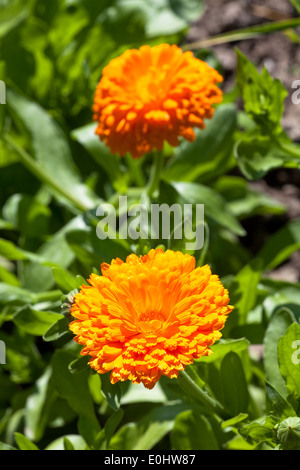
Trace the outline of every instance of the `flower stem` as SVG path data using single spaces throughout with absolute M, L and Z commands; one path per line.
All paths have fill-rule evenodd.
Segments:
M 186 371 L 181 371 L 178 376 L 178 384 L 188 395 L 193 397 L 209 410 L 214 413 L 218 414 L 221 418 L 228 419 L 228 414 L 222 405 L 222 404 L 212 397 L 195 383 L 192 378 L 188 375 Z
M 158 189 L 160 178 L 161 173 L 163 166 L 164 161 L 164 157 L 162 153 L 161 152 L 157 152 L 154 156 L 154 162 L 151 171 L 150 179 L 147 186 L 147 193 L 150 198 L 157 189 Z

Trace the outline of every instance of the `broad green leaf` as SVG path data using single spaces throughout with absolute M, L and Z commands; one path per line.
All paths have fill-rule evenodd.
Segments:
M 188 22 L 192 22 L 199 18 L 201 13 L 203 12 L 205 6 L 204 1 L 200 0 L 170 0 L 170 5 L 172 9 L 180 18 L 184 18 Z
M 228 203 L 228 205 L 233 214 L 241 220 L 251 216 L 263 214 L 282 214 L 286 212 L 285 206 L 262 192 L 259 192 L 251 187 L 244 178 L 233 176 L 226 176 L 219 178 L 214 187 L 224 198 Z
M 269 295 L 264 299 L 263 304 L 264 313 L 269 320 L 275 311 L 282 307 L 289 309 L 294 314 L 294 320 L 298 320 L 300 317 L 300 296 L 299 298 L 300 291 L 300 287 L 295 284 L 287 284 L 289 283 L 281 285 L 277 283 L 277 288 L 274 294 Z
M 27 437 L 20 433 L 15 433 L 15 439 L 20 450 L 24 451 L 25 450 L 31 450 L 29 451 L 35 450 L 39 450 L 39 448 L 27 438 Z
M 244 351 L 248 349 L 249 345 L 249 341 L 246 338 L 238 339 L 221 340 L 217 343 L 210 347 L 213 353 L 209 356 L 200 358 L 195 361 L 195 363 L 201 362 L 208 363 L 217 361 L 225 357 L 228 353 L 232 352 L 239 353 Z
M 9 270 L 0 264 L 0 282 L 6 283 L 10 285 L 20 287 L 20 282 L 17 276 Z
M 274 434 L 273 430 L 277 420 L 273 418 L 268 417 L 264 418 L 261 418 L 257 420 L 243 426 L 239 430 L 240 434 L 247 439 L 250 439 L 250 441 L 263 442 L 271 442 L 273 438 Z
M 171 185 L 176 191 L 183 201 L 184 203 L 197 204 L 204 204 L 205 210 L 205 217 L 208 217 L 221 226 L 240 236 L 245 235 L 245 231 L 233 214 L 230 211 L 226 204 L 226 201 L 213 189 L 206 186 L 195 183 L 176 182 Z
M 77 374 L 72 374 L 69 369 L 69 365 L 75 358 L 73 354 L 67 351 L 61 350 L 56 350 L 52 358 L 53 376 L 56 390 L 59 396 L 67 401 L 69 405 L 79 416 L 79 420 L 78 425 L 80 432 L 86 441 L 91 445 L 100 431 L 100 426 L 96 417 L 93 403 L 89 391 L 88 380 L 89 368 Z
M 26 307 L 19 311 L 14 315 L 13 320 L 16 325 L 21 328 L 28 333 L 32 335 L 39 336 L 43 336 L 52 324 L 56 321 L 61 320 L 61 314 L 55 313 L 56 312 L 37 311 L 30 307 Z
M 110 379 L 110 372 L 101 375 L 101 391 L 108 403 L 115 411 L 119 409 L 121 401 L 122 393 L 122 386 L 119 381 L 115 384 L 111 384 Z
M 90 357 L 84 356 L 80 356 L 80 357 L 76 359 L 69 364 L 68 368 L 71 373 L 79 373 L 86 369 L 88 366 L 88 362 L 90 359 Z
M 27 195 L 19 194 L 14 194 L 6 203 L 3 209 L 3 214 L 6 220 L 13 224 L 23 235 L 34 238 L 42 238 L 47 234 L 49 226 L 49 219 L 51 215 L 51 212 L 49 208 L 34 198 Z
M 20 250 L 11 242 L 3 239 L 0 239 L 0 255 L 4 257 L 9 260 L 19 260 L 26 259 L 26 255 Z
M 281 308 L 275 312 L 270 321 L 267 328 L 264 339 L 264 364 L 266 373 L 266 377 L 269 383 L 284 397 L 286 396 L 286 389 L 284 381 L 280 373 L 277 357 L 277 346 L 280 337 L 284 335 L 288 327 L 294 320 L 293 312 L 286 308 Z
M 27 19 L 28 15 L 28 10 L 24 8 L 22 2 L 9 2 L 9 4 L 0 6 L 1 10 L 0 33 L 0 38 L 1 38 L 8 34 L 12 30 L 17 27 Z
M 27 129 L 31 136 L 32 140 L 32 146 L 36 160 L 39 164 L 43 172 L 50 176 L 59 184 L 68 191 L 89 208 L 94 207 L 97 203 L 97 199 L 80 180 L 79 174 L 74 164 L 68 142 L 62 130 L 50 115 L 37 104 L 9 90 L 8 97 L 9 106 Z
M 107 174 L 112 182 L 117 180 L 121 185 L 121 179 L 124 179 L 124 171 L 122 171 L 121 161 L 120 157 L 111 154 L 108 148 L 104 143 L 100 141 L 99 137 L 95 133 L 96 128 L 94 124 L 89 124 L 85 126 L 75 130 L 72 133 L 72 137 L 83 146 L 86 150 Z M 118 188 L 121 189 L 116 182 Z
M 178 415 L 175 421 L 174 428 L 171 434 L 171 440 L 172 450 L 219 450 L 219 446 L 210 423 L 206 417 L 189 410 Z
M 94 445 L 97 450 L 106 450 L 108 447 L 111 439 L 117 428 L 122 420 L 122 419 L 124 415 L 124 411 L 120 408 L 114 412 L 108 419 L 106 422 L 104 427 L 96 438 L 95 443 Z
M 10 445 L 0 441 L 0 450 L 7 450 L 11 451 L 12 450 L 16 450 L 18 449 Z
M 183 143 L 176 149 L 173 157 L 163 172 L 163 178 L 167 181 L 182 181 L 189 182 L 200 179 L 202 181 L 214 178 L 227 169 L 232 151 L 233 144 L 232 137 L 236 127 L 236 108 L 232 104 L 219 106 L 217 109 L 212 120 L 207 121 L 205 129 L 196 132 L 197 138 L 194 143 L 186 142 Z
M 50 419 L 51 409 L 57 396 L 54 387 L 52 376 L 52 372 L 50 368 L 47 368 L 43 374 L 35 383 L 34 389 L 27 399 L 25 407 L 26 412 L 25 415 L 25 423 L 27 436 L 34 441 L 39 441 L 43 436 L 46 428 Z
M 33 303 L 35 300 L 35 295 L 30 292 L 20 287 L 4 283 L 0 283 L 0 300 L 1 304 L 6 304 L 12 302 L 19 304 L 23 305 L 21 304 Z
M 50 326 L 43 336 L 43 340 L 47 342 L 55 341 L 64 336 L 69 335 L 71 338 L 71 333 L 68 327 L 69 323 L 66 317 L 64 316 L 63 316 Z
M 155 445 L 159 443 L 161 439 L 169 433 L 173 428 L 176 417 L 188 408 L 184 405 L 170 404 L 172 405 L 160 406 L 156 407 L 139 420 L 134 419 L 134 421 L 124 425 L 120 429 L 112 438 L 109 448 L 111 450 L 147 450 L 152 449 Z
M 64 441 L 63 442 L 64 446 L 64 450 L 68 450 L 67 451 L 71 450 L 75 450 L 74 446 L 70 440 L 66 437 L 64 437 Z
M 262 262 L 264 270 L 270 270 L 275 268 L 289 258 L 292 253 L 300 249 L 300 220 L 294 220 L 289 222 L 281 229 L 269 238 L 257 256 Z
M 62 268 L 57 268 L 57 267 L 52 269 L 53 276 L 55 281 L 57 285 L 62 291 L 62 292 L 67 293 L 77 288 L 78 288 L 78 282 L 76 278 L 71 275 L 68 271 Z
M 235 277 L 230 286 L 230 303 L 235 307 L 228 320 L 228 327 L 231 328 L 237 325 L 244 325 L 247 321 L 247 317 L 249 313 L 255 305 L 257 297 L 257 288 L 261 275 L 261 262 L 254 260 L 243 268 Z
M 267 396 L 269 403 L 270 412 L 278 416 L 281 420 L 292 416 L 296 416 L 296 413 L 290 403 L 286 401 L 274 387 L 270 383 L 266 382 L 266 390 Z
M 238 141 L 235 147 L 235 155 L 240 169 L 247 179 L 252 180 L 260 180 L 271 170 L 282 167 L 292 167 L 299 168 L 300 162 L 299 157 L 291 155 L 286 149 L 279 145 L 270 137 L 261 136 L 260 131 L 259 130 L 242 136 L 242 139 Z
M 239 356 L 235 352 L 231 352 L 226 355 L 222 361 L 220 371 L 221 385 L 222 389 L 223 403 L 226 409 L 234 416 L 238 414 L 247 412 L 249 401 L 249 393 L 242 362 Z
M 51 450 L 55 451 L 60 450 L 65 450 L 65 445 L 64 447 L 65 439 L 66 437 L 68 440 L 73 446 L 75 450 L 86 450 L 87 446 L 86 442 L 83 437 L 79 435 L 71 434 L 72 435 L 68 435 L 60 437 L 52 442 L 46 446 L 45 450 Z
M 300 398 L 300 366 L 299 368 L 300 360 L 299 356 L 300 336 L 300 325 L 297 323 L 292 323 L 288 328 L 285 334 L 278 340 L 278 360 L 280 372 L 286 383 L 288 394 L 293 394 L 296 398 Z
M 52 272 L 52 267 L 61 267 L 67 269 L 74 259 L 74 253 L 70 248 L 66 240 L 66 234 L 78 227 L 83 225 L 83 221 L 80 217 L 76 217 L 57 231 L 49 240 L 39 247 L 36 254 L 40 258 L 34 262 L 34 258 L 31 263 L 25 263 L 22 272 L 22 278 L 24 286 L 35 292 L 52 288 L 55 283 Z

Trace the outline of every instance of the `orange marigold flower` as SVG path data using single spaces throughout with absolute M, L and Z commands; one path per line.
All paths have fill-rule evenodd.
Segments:
M 222 285 L 217 275 L 212 275 L 209 265 L 195 268 L 195 258 L 187 254 L 156 249 L 141 257 L 131 254 L 124 262 L 118 258 L 110 264 L 102 263 L 102 275 L 90 274 L 89 286 L 83 285 L 80 292 L 76 294 L 71 313 L 76 320 L 70 323 L 70 329 L 76 335 L 74 340 L 85 347 L 81 350 L 81 355 L 91 355 L 89 365 L 100 374 L 111 371 L 110 378 L 112 383 L 129 380 L 135 383 L 142 383 L 151 390 L 162 375 L 173 378 L 195 359 L 211 354 L 210 346 L 221 337 L 220 331 L 233 307 L 229 305 L 228 291 Z
M 194 57 L 193 52 L 183 52 L 177 45 L 162 44 L 152 48 L 148 46 L 144 46 L 139 49 L 128 50 L 119 57 L 113 60 L 104 68 L 102 76 L 96 90 L 93 109 L 94 113 L 94 120 L 98 122 L 96 132 L 110 149 L 112 153 L 124 156 L 128 151 L 135 159 L 155 149 L 161 150 L 165 140 L 172 146 L 178 146 L 180 136 L 192 142 L 195 138 L 194 127 L 201 128 L 205 127 L 204 119 L 212 118 L 214 110 L 213 105 L 222 101 L 222 92 L 216 84 L 223 80 L 220 74 L 206 63 Z

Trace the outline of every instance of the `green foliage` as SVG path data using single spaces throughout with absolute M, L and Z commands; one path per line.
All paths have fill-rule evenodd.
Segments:
M 166 145 L 162 153 L 162 169 L 153 186 L 147 183 L 154 174 L 151 154 L 136 160 L 114 156 L 96 136 L 92 116 L 93 96 L 104 65 L 127 49 L 147 44 L 180 43 L 192 22 L 201 15 L 205 2 L 194 0 L 90 0 L 62 1 L 13 0 L 0 3 L 0 77 L 7 85 L 7 105 L 0 105 L 0 340 L 5 343 L 5 361 L 0 361 L 0 450 L 140 450 L 149 449 L 198 450 L 299 449 L 300 389 L 299 347 L 300 343 L 300 283 L 273 280 L 268 272 L 280 266 L 300 247 L 300 220 L 286 220 L 286 206 L 253 188 L 250 181 L 263 179 L 271 170 L 284 168 L 300 170 L 300 147 L 290 140 L 281 125 L 287 91 L 265 68 L 261 72 L 237 49 L 236 87 L 217 108 L 205 129 L 197 132 L 194 143 L 183 141 L 174 149 Z M 96 236 L 98 204 L 105 202 L 113 204 L 119 217 L 118 199 L 120 195 L 128 196 L 128 204 L 178 203 L 183 210 L 185 204 L 205 204 L 205 242 L 202 251 L 190 250 L 198 265 L 209 264 L 228 290 L 233 308 L 223 331 L 223 338 L 211 347 L 212 355 L 195 360 L 175 381 L 162 377 L 152 391 L 128 382 L 111 385 L 109 374 L 95 374 L 88 365 L 89 357 L 80 354 L 82 348 L 72 340 L 70 308 L 76 294 L 92 272 L 100 273 L 101 264 L 117 257 L 124 259 L 132 252 L 142 254 L 159 245 L 184 252 L 188 239 L 124 240 L 120 238 L 101 240 Z M 276 230 L 261 239 L 257 236 L 257 250 L 248 245 L 249 228 L 256 218 L 275 221 Z M 259 34 L 279 29 L 271 23 L 254 29 Z M 252 350 L 255 345 L 264 345 L 263 357 L 256 357 Z M 243 110 L 238 105 L 238 98 L 242 98 Z M 299 12 L 299 1 L 293 3 Z

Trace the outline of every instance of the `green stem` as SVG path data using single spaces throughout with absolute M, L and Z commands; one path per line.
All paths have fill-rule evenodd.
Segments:
M 181 371 L 178 376 L 178 383 L 181 388 L 190 396 L 194 397 L 198 401 L 206 408 L 212 412 L 217 414 L 226 420 L 229 416 L 223 406 L 216 399 L 212 397 L 195 383 L 189 375 L 185 371 Z
M 161 152 L 157 152 L 154 156 L 154 162 L 151 171 L 150 179 L 147 186 L 147 193 L 150 198 L 157 189 L 158 189 L 160 178 L 161 172 L 163 168 L 164 158 L 163 154 Z
M 184 45 L 182 50 L 194 50 L 202 48 L 208 48 L 216 45 L 248 39 L 251 39 L 259 37 L 263 34 L 269 34 L 278 31 L 282 31 L 300 26 L 300 18 L 294 18 L 290 19 L 276 22 L 271 22 L 238 30 L 236 30 L 223 34 L 192 43 Z
M 66 189 L 58 183 L 48 174 L 44 171 L 41 167 L 30 155 L 8 136 L 6 136 L 3 138 L 10 147 L 13 150 L 17 153 L 21 161 L 28 170 L 33 174 L 42 182 L 50 187 L 57 193 L 58 193 L 65 198 L 74 206 L 81 211 L 86 211 L 90 208 L 86 206 L 71 193 Z

